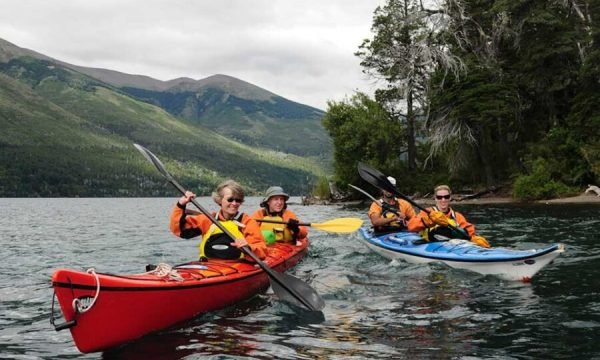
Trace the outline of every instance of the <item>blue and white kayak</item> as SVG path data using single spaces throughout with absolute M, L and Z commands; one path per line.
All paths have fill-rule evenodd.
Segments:
M 359 231 L 367 246 L 372 250 L 384 257 L 390 259 L 400 259 L 410 263 L 417 263 L 442 262 L 454 268 L 466 269 L 486 275 L 494 275 L 506 280 L 515 280 L 527 282 L 540 270 L 555 259 L 560 253 L 564 252 L 564 244 L 553 244 L 543 248 L 527 250 L 515 250 L 503 248 L 484 248 L 466 240 L 453 239 L 437 242 L 424 242 L 418 234 L 405 231 L 385 234 L 374 234 L 370 228 L 362 227 Z

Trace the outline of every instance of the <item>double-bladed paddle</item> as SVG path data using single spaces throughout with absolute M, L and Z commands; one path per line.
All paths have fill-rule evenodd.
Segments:
M 302 222 L 297 225 L 304 226 L 308 226 L 316 228 L 327 232 L 340 233 L 352 233 L 358 230 L 363 223 L 363 220 L 356 218 L 338 218 L 330 220 L 321 223 L 310 223 Z M 256 219 L 256 221 L 260 222 L 280 224 L 288 224 L 288 221 L 265 219 Z M 190 209 L 186 209 L 186 214 L 195 215 L 201 214 L 200 212 Z
M 388 180 L 386 175 L 375 169 L 359 161 L 358 166 L 358 171 L 361 178 L 377 188 L 391 193 L 400 198 L 405 200 L 419 209 L 429 214 L 430 210 L 421 206 L 407 196 L 403 194 Z M 448 227 L 462 234 L 466 240 L 470 238 L 464 229 L 448 224 Z
M 321 223 L 300 223 L 297 225 L 306 226 L 310 226 L 327 232 L 340 233 L 351 233 L 357 231 L 363 223 L 363 220 L 356 218 L 337 218 Z M 284 221 L 264 219 L 257 219 L 258 222 L 274 223 L 279 224 L 288 224 L 288 222 Z
M 280 299 L 288 302 L 300 307 L 304 307 L 312 311 L 320 311 L 325 306 L 324 301 L 314 289 L 304 282 L 288 274 L 282 273 L 275 271 L 270 268 L 256 256 L 248 246 L 244 246 L 240 248 L 246 255 L 253 259 L 258 266 L 269 276 L 270 282 L 274 292 Z M 185 195 L 185 190 L 168 172 L 162 162 L 150 151 L 141 145 L 133 144 L 157 169 L 182 195 Z M 190 201 L 220 229 L 233 240 L 236 238 L 204 208 L 194 198 Z

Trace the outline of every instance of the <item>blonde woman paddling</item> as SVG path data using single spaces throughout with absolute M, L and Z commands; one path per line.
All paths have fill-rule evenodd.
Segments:
M 461 238 L 469 240 L 482 247 L 489 248 L 490 244 L 483 236 L 477 235 L 476 230 L 474 225 L 467 221 L 464 215 L 452 209 L 450 205 L 452 194 L 450 187 L 447 185 L 439 185 L 434 188 L 434 194 L 435 206 L 429 209 L 429 214 L 423 210 L 414 218 L 409 220 L 408 224 L 408 231 L 420 232 L 423 238 L 429 241 L 437 241 L 436 235 L 446 238 Z

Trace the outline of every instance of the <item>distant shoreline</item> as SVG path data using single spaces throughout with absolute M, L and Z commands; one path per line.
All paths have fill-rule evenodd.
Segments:
M 493 204 L 567 204 L 600 204 L 600 196 L 596 196 L 595 194 L 582 194 L 577 196 L 569 197 L 534 201 L 530 202 L 523 202 L 510 197 L 482 197 L 474 199 L 457 200 L 453 200 L 452 204 L 480 204 L 484 205 Z M 422 204 L 434 204 L 433 199 L 415 199 L 415 202 Z
M 595 194 L 585 194 L 585 193 L 576 196 L 527 202 L 517 200 L 511 197 L 485 196 L 473 199 L 468 199 L 462 200 L 454 199 L 451 204 L 459 205 L 463 204 L 468 205 L 482 205 L 505 204 L 600 204 L 600 196 L 596 196 Z M 345 205 L 358 204 L 371 201 L 367 199 L 362 200 L 340 201 L 339 202 L 324 200 L 316 200 L 312 199 L 310 205 Z M 434 200 L 429 198 L 418 198 L 413 199 L 418 205 L 430 206 L 435 204 Z M 302 205 L 302 202 L 298 203 L 294 203 L 294 205 Z

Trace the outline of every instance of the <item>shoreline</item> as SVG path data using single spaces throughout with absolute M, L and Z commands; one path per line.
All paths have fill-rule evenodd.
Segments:
M 483 205 L 498 204 L 600 204 L 600 196 L 596 196 L 595 194 L 581 194 L 576 196 L 543 200 L 539 200 L 528 202 L 519 201 L 510 197 L 496 197 L 492 196 L 488 197 L 482 197 L 474 199 L 457 200 L 455 199 L 452 203 L 457 205 L 462 204 L 479 204 Z M 422 204 L 435 204 L 434 199 L 415 199 L 415 202 Z
M 483 196 L 478 198 L 461 200 L 454 199 L 451 204 L 458 205 L 462 204 L 471 205 L 482 205 L 505 204 L 587 204 L 600 205 L 600 196 L 593 194 L 584 194 L 586 193 L 575 196 L 560 198 L 532 201 L 528 202 L 524 201 L 519 201 L 511 197 L 491 196 Z M 297 205 L 344 205 L 359 204 L 363 202 L 370 202 L 370 200 L 359 200 L 341 201 L 317 200 L 313 199 L 308 203 L 303 203 L 302 201 Z M 435 205 L 435 201 L 430 198 L 416 198 L 412 201 L 420 205 L 428 206 Z

